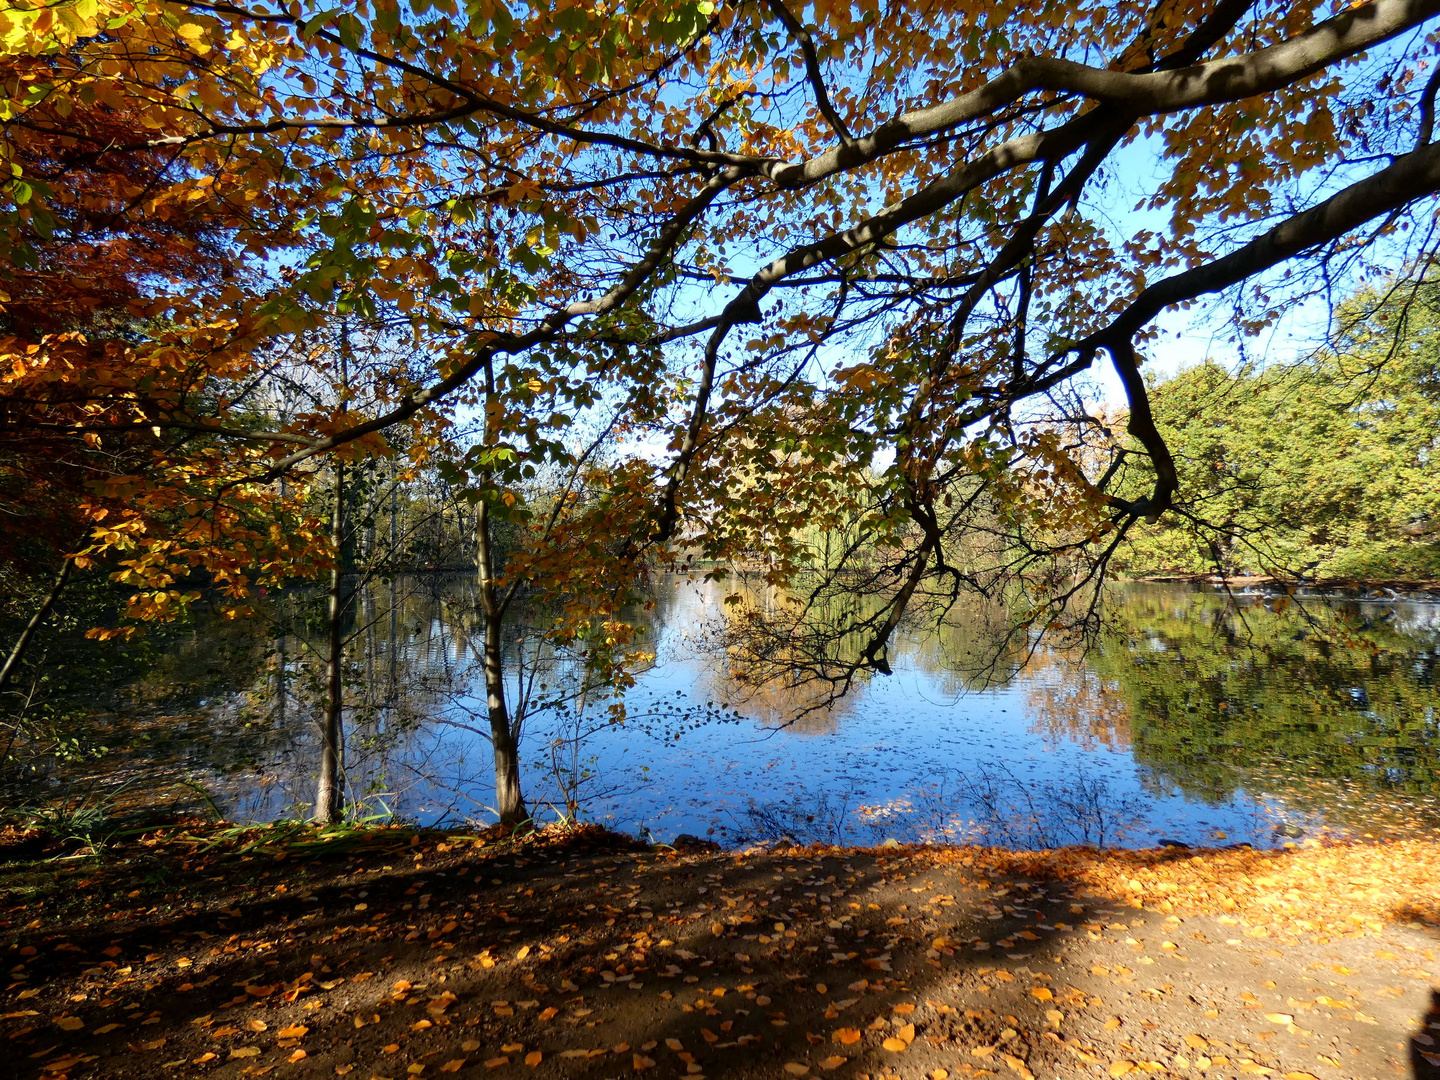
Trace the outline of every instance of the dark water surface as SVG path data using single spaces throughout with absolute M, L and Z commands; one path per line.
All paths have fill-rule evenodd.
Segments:
M 1390 601 L 1294 602 L 1174 586 L 1117 585 L 1105 635 L 1086 654 L 1039 650 L 1002 685 L 968 684 L 958 657 L 975 652 L 974 625 L 908 635 L 892 650 L 893 675 L 862 682 L 837 705 L 785 722 L 815 699 L 783 688 L 747 689 L 713 641 L 726 616 L 721 600 L 731 586 L 672 580 L 659 589 L 640 647 L 655 654 L 627 696 L 627 722 L 610 724 L 612 697 L 580 690 L 583 673 L 574 658 L 511 643 L 532 708 L 523 732 L 524 781 L 532 810 L 545 817 L 578 800 L 583 817 L 661 840 L 689 831 L 735 845 L 778 837 L 869 844 L 883 839 L 981 841 L 1019 847 L 1076 843 L 1146 847 L 1166 838 L 1197 844 L 1302 842 L 1325 833 L 1391 835 L 1433 830 L 1440 821 L 1440 604 Z M 423 823 L 489 820 L 491 770 L 470 583 L 454 578 L 401 580 L 368 588 L 358 606 L 351 649 L 348 775 L 362 814 L 392 811 Z M 230 820 L 266 820 L 307 811 L 317 756 L 313 722 L 320 689 L 313 602 L 302 597 L 277 600 L 293 631 L 245 647 L 201 633 L 166 659 L 171 668 L 225 663 L 245 673 L 193 715 L 165 720 L 171 768 L 206 784 Z M 545 699 L 569 696 L 566 705 L 546 708 Z

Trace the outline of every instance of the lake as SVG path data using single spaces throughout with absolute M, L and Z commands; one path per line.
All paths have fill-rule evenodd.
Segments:
M 925 841 L 983 842 L 1015 847 L 1087 844 L 1118 846 L 1254 844 L 1267 847 L 1329 835 L 1390 836 L 1433 830 L 1440 821 L 1440 695 L 1434 675 L 1440 647 L 1440 604 L 1230 595 L 1196 586 L 1115 585 L 1105 631 L 1088 650 L 1039 647 L 1029 655 L 1003 656 L 987 680 L 970 671 L 978 623 L 907 632 L 892 648 L 893 675 L 868 677 L 838 702 L 824 707 L 813 691 L 749 685 L 722 646 L 730 584 L 668 579 L 657 584 L 641 645 L 654 654 L 625 698 L 626 720 L 613 723 L 614 696 L 589 687 L 574 656 L 511 641 L 531 708 L 522 735 L 525 791 L 537 817 L 568 813 L 662 841 L 690 832 L 732 847 L 785 838 L 855 844 Z M 347 776 L 363 814 L 394 813 L 423 824 L 487 823 L 492 779 L 471 585 L 462 575 L 371 584 L 360 594 L 350 650 Z M 136 765 L 203 783 L 230 821 L 262 821 L 307 811 L 317 758 L 313 716 L 319 693 L 317 599 L 298 594 L 273 601 L 274 631 L 253 627 L 254 639 L 198 632 L 169 650 L 167 672 L 213 665 L 231 673 L 213 696 L 156 724 L 164 732 Z

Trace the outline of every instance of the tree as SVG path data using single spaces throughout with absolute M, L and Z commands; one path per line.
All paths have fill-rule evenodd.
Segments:
M 5 12 L 0 38 L 15 56 L 41 59 L 62 74 L 11 86 L 6 111 L 21 141 L 55 136 L 36 109 L 119 108 L 148 125 L 103 154 L 173 154 L 166 200 L 224 200 L 227 248 L 247 265 L 235 282 L 194 287 L 147 283 L 148 308 L 168 321 L 117 355 L 147 378 L 143 392 L 106 393 L 103 420 L 72 410 L 66 430 L 83 439 L 95 426 L 199 432 L 231 453 L 167 457 L 160 468 L 234 499 L 332 452 L 388 453 L 384 432 L 409 424 L 412 453 L 443 447 L 451 420 L 472 408 L 523 414 L 467 471 L 488 508 L 503 504 L 529 471 L 574 461 L 563 431 L 599 410 L 630 443 L 603 496 L 552 549 L 584 552 L 585 591 L 615 590 L 692 541 L 715 559 L 773 550 L 776 576 L 806 569 L 808 546 L 792 539 L 840 498 L 867 565 L 826 565 L 813 597 L 865 587 L 877 597 L 836 640 L 864 641 L 816 669 L 828 680 L 887 670 L 886 647 L 904 620 L 946 611 L 967 591 L 1016 598 L 1020 632 L 1092 621 L 1099 581 L 1122 538 L 1173 507 L 1181 481 L 1141 373 L 1142 352 L 1164 347 L 1153 322 L 1162 312 L 1217 295 L 1234 303 L 1240 332 L 1256 332 L 1296 299 L 1374 264 L 1416 265 L 1434 249 L 1433 196 L 1440 187 L 1433 53 L 1440 0 L 1380 0 L 1336 9 L 1285 0 L 1165 0 L 1115 4 L 813 3 L 640 0 L 620 5 L 382 0 L 341 8 L 147 0 L 34 0 Z M 377 379 L 371 407 L 265 428 L 242 411 L 266 344 L 352 311 L 386 325 L 419 363 Z M 1109 488 L 1126 439 L 1096 430 L 1074 386 L 1104 356 L 1129 395 L 1128 430 L 1144 455 L 1146 487 L 1126 497 Z M 238 592 L 229 517 L 164 541 L 136 573 L 158 597 L 180 562 L 224 568 Z M 40 228 L 51 201 L 13 154 L 8 221 L 21 238 Z M 198 369 L 212 392 L 199 396 L 166 388 Z M 1116 230 L 1115 204 L 1140 198 L 1142 214 Z M 143 502 L 170 498 L 159 481 L 138 493 Z M 36 342 L 43 364 L 67 346 Z
M 1134 539 L 1122 558 L 1129 569 L 1263 574 L 1341 579 L 1432 578 L 1440 574 L 1436 532 L 1440 522 L 1440 492 L 1432 478 L 1440 420 L 1440 351 L 1436 338 L 1436 283 L 1425 279 L 1393 289 L 1369 290 L 1345 303 L 1337 314 L 1342 330 L 1334 347 L 1298 362 L 1230 374 L 1212 363 L 1192 369 L 1152 387 L 1157 423 L 1173 449 L 1184 498 L 1171 522 Z

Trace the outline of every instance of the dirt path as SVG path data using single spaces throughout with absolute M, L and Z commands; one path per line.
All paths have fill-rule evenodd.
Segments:
M 1165 881 L 1203 881 L 1221 855 L 1026 857 L 958 850 L 794 850 L 739 856 L 596 850 L 606 839 L 505 851 L 405 834 L 341 856 L 276 862 L 272 852 L 200 854 L 168 843 L 128 855 L 102 871 L 31 866 L 2 873 L 10 981 L 0 1001 L 10 1061 L 0 1072 L 13 1077 L 495 1077 L 834 1077 L 845 1080 L 969 1077 L 1270 1076 L 1327 1080 L 1440 1076 L 1440 1011 L 1431 1011 L 1440 939 L 1423 894 L 1428 878 L 1376 889 L 1339 928 L 1225 894 L 1207 914 Z M 1317 883 L 1328 911 L 1336 889 L 1298 853 L 1253 864 Z M 1376 922 L 1377 896 L 1409 921 Z M 1292 906 L 1315 899 L 1273 880 Z

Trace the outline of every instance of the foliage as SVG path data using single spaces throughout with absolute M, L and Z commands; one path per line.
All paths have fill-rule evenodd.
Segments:
M 1131 571 L 1218 572 L 1348 580 L 1429 579 L 1440 577 L 1440 487 L 1434 480 L 1440 434 L 1440 290 L 1429 280 L 1417 289 L 1401 284 L 1388 293 L 1367 292 L 1349 301 L 1336 315 L 1343 333 L 1336 348 L 1306 362 L 1228 373 L 1212 363 L 1191 369 L 1153 387 L 1155 417 L 1174 453 L 1184 498 L 1181 511 L 1159 526 L 1133 532 L 1117 564 Z
M 1290 304 L 1381 264 L 1421 266 L 1432 253 L 1440 148 L 1434 140 L 1436 0 L 1327 5 L 1308 0 L 1177 0 L 1020 6 L 908 0 L 851 4 L 676 0 L 571 3 L 385 0 L 333 7 L 164 0 L 18 0 L 0 14 L 0 285 L 0 496 L 52 557 L 105 568 L 132 592 L 122 622 L 96 629 L 102 638 L 180 616 L 212 586 L 233 615 L 249 613 L 261 588 L 347 567 L 343 529 L 325 529 L 323 492 L 346 470 L 432 479 L 474 508 L 477 548 L 505 535 L 504 558 L 479 557 L 486 656 L 499 671 L 501 623 L 522 590 L 554 601 L 553 642 L 588 648 L 599 676 L 621 688 L 646 654 L 624 613 L 653 569 L 762 558 L 772 584 L 818 569 L 811 592 L 833 630 L 800 649 L 805 676 L 842 687 L 881 671 L 901 628 L 997 602 L 1013 619 L 1002 653 L 1045 633 L 1094 629 L 1104 571 L 1135 523 L 1175 508 L 1182 481 L 1139 372 L 1162 312 L 1220 294 L 1235 305 L 1238 333 L 1257 333 Z M 1078 381 L 1104 357 L 1129 397 L 1128 440 L 1091 417 Z M 1113 464 L 1138 446 L 1149 456 L 1148 484 L 1108 488 Z M 511 741 L 499 674 L 487 694 L 497 754 Z M 1116 207 L 1139 200 L 1133 219 L 1116 229 Z

